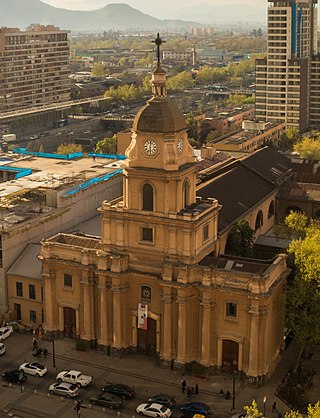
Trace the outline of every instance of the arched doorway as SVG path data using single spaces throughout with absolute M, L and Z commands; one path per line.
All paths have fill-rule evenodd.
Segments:
M 144 354 L 146 355 L 155 356 L 156 354 L 156 320 L 152 319 L 153 318 L 148 317 L 147 330 L 142 329 L 138 327 L 137 338 L 137 349 L 138 353 Z
M 235 341 L 225 339 L 224 341 L 223 339 L 222 352 L 222 370 L 226 372 L 233 372 L 238 371 L 239 351 L 239 343 Z
M 76 313 L 75 309 L 69 307 L 65 307 L 63 308 L 64 320 L 64 332 L 65 336 L 71 338 L 75 338 L 76 336 Z

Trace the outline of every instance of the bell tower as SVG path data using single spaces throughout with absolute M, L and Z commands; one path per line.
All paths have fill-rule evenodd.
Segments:
M 217 235 L 217 225 L 216 218 L 218 206 L 216 201 L 202 202 L 201 211 L 196 198 L 196 170 L 193 150 L 188 140 L 186 123 L 181 112 L 167 94 L 166 75 L 160 64 L 160 48 L 162 41 L 159 34 L 154 42 L 157 46 L 157 64 L 152 76 L 152 97 L 140 110 L 135 117 L 132 128 L 131 142 L 126 151 L 127 159 L 124 164 L 123 177 L 123 200 L 118 204 L 116 225 L 111 225 L 111 204 L 104 203 L 102 209 L 104 213 L 103 241 L 108 251 L 115 246 L 130 252 L 131 259 L 141 255 L 149 257 L 153 254 L 160 263 L 165 258 L 183 259 L 189 264 L 197 260 L 200 253 L 204 256 L 213 251 L 212 247 Z M 123 224 L 120 228 L 120 216 Z M 110 211 L 103 210 L 110 207 Z

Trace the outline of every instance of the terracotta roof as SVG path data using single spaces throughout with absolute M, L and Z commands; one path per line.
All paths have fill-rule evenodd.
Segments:
M 179 132 L 186 129 L 186 125 L 184 117 L 173 101 L 171 101 L 169 97 L 154 97 L 149 100 L 145 106 L 140 109 L 135 118 L 133 124 L 133 130 L 136 131 L 151 133 L 165 133 L 163 134 Z

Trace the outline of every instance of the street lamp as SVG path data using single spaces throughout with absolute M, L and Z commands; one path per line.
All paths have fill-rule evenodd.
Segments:
M 263 414 L 265 418 L 266 404 L 267 398 L 265 395 L 263 398 Z
M 235 408 L 235 377 L 233 377 L 233 382 L 232 397 L 232 410 L 236 409 Z
M 52 353 L 53 363 L 53 367 L 56 368 L 55 357 L 55 341 L 53 337 L 52 342 Z

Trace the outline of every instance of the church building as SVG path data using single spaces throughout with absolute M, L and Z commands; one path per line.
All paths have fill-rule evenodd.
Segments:
M 46 332 L 56 337 L 63 336 L 84 339 L 110 355 L 124 355 L 136 352 L 157 357 L 161 365 L 183 372 L 191 372 L 194 364 L 200 364 L 209 374 L 222 370 L 241 373 L 250 383 L 261 383 L 270 376 L 277 363 L 283 343 L 284 321 L 284 301 L 287 272 L 285 255 L 281 255 L 272 261 L 253 260 L 233 257 L 217 256 L 219 203 L 216 199 L 196 197 L 196 171 L 192 148 L 189 144 L 184 116 L 166 94 L 166 75 L 159 62 L 152 76 L 152 97 L 136 116 L 132 128 L 132 139 L 127 151 L 123 171 L 123 196 L 116 200 L 102 202 L 99 212 L 101 216 L 101 238 L 73 234 L 58 234 L 42 242 L 41 259 L 44 284 L 44 319 Z

